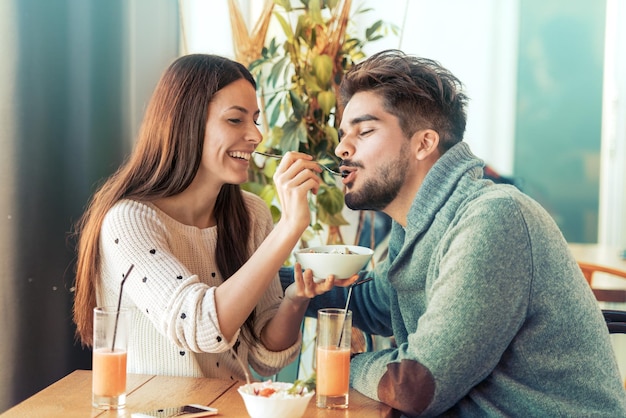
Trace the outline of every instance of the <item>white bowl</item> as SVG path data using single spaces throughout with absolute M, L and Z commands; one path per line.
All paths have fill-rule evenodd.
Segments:
M 347 279 L 358 273 L 370 260 L 373 254 L 373 250 L 366 247 L 350 245 L 326 245 L 296 250 L 295 255 L 296 261 L 300 263 L 303 269 L 311 269 L 315 279 L 320 280 L 326 279 L 330 275 L 335 275 L 336 279 L 342 280 Z
M 255 382 L 248 385 L 239 386 L 238 391 L 242 397 L 247 411 L 251 418 L 299 418 L 303 416 L 308 404 L 315 392 L 306 392 L 301 395 L 286 395 L 278 396 L 276 395 L 268 397 L 258 395 L 254 393 L 255 389 L 260 390 L 271 385 L 271 387 L 279 389 L 288 389 L 294 385 L 292 383 L 274 382 L 270 383 L 266 382 Z

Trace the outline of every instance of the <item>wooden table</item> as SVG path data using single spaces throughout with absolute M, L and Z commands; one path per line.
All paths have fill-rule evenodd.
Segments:
M 586 244 L 570 243 L 569 247 L 577 261 L 608 267 L 617 270 L 626 271 L 626 260 L 621 257 L 622 249 L 596 244 Z M 594 279 L 593 284 L 593 289 L 598 300 L 618 302 L 626 302 L 626 280 L 618 277 L 610 277 L 597 273 L 599 277 Z
M 98 410 L 91 407 L 91 370 L 77 370 L 3 413 L 2 418 L 20 418 L 35 417 L 39 418 L 106 417 L 130 418 L 132 413 L 192 403 L 214 406 L 219 409 L 219 417 L 243 418 L 248 416 L 242 399 L 236 390 L 243 382 L 204 378 L 192 378 L 129 374 L 127 384 L 127 407 L 121 410 L 113 411 Z M 350 397 L 350 407 L 346 410 L 328 410 L 316 408 L 314 399 L 310 402 L 304 417 L 332 418 L 336 417 L 381 418 L 390 418 L 395 416 L 393 410 L 388 406 L 370 399 L 351 388 Z

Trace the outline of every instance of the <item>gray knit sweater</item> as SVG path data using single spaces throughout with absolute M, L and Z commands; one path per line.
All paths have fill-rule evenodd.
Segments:
M 531 199 L 512 186 L 495 184 L 482 178 L 482 161 L 474 157 L 466 143 L 459 143 L 442 156 L 429 172 L 411 207 L 406 228 L 393 224 L 387 259 L 370 274 L 376 279 L 354 289 L 351 304 L 355 325 L 371 333 L 394 337 L 398 347 L 356 356 L 351 362 L 351 385 L 370 398 L 381 400 L 411 416 L 493 416 L 556 417 L 591 416 L 626 417 L 626 396 L 601 312 L 561 233 L 547 212 Z

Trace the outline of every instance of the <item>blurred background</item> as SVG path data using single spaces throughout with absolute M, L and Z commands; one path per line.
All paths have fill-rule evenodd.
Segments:
M 77 368 L 91 368 L 91 353 L 75 342 L 71 313 L 75 252 L 71 230 L 98 184 L 114 171 L 132 148 L 146 102 L 163 69 L 178 55 L 201 51 L 234 57 L 227 0 L 0 0 L 0 305 L 0 413 Z M 385 0 L 353 0 L 353 8 L 363 6 L 374 9 L 354 22 L 358 33 L 380 18 L 401 28 L 401 32 L 368 46 L 368 54 L 390 47 L 438 60 L 464 82 L 471 99 L 466 141 L 497 172 L 510 178 L 551 212 L 569 242 L 597 242 L 626 248 L 626 51 L 626 3 L 619 0 L 472 0 Z M 238 0 L 251 25 L 262 7 L 262 0 Z

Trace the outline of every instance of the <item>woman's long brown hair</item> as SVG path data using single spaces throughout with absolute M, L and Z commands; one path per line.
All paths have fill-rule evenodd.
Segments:
M 177 58 L 165 72 L 156 87 L 146 111 L 135 148 L 129 158 L 95 193 L 83 215 L 76 225 L 75 232 L 79 237 L 73 317 L 77 328 L 76 332 L 83 345 L 91 346 L 93 335 L 93 309 L 96 305 L 96 283 L 100 278 L 100 236 L 103 219 L 111 207 L 121 199 L 127 198 L 143 201 L 149 201 L 178 194 L 187 188 L 197 173 L 201 160 L 209 105 L 216 92 L 235 81 L 244 78 L 256 88 L 254 78 L 243 65 L 225 58 L 213 55 L 194 54 Z M 221 274 L 226 279 L 236 272 L 249 257 L 247 244 L 250 233 L 250 220 L 239 185 L 224 185 L 218 195 L 215 208 L 218 236 L 216 251 L 216 261 Z M 243 337 L 253 335 L 254 311 L 245 323 Z

